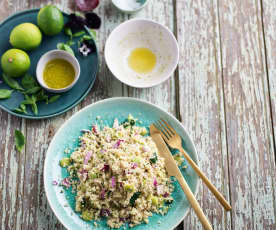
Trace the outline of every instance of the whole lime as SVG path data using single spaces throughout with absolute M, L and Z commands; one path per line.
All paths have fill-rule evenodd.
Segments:
M 31 61 L 30 63 L 30 59 L 27 53 L 22 50 L 16 49 L 10 49 L 4 53 L 1 58 L 1 66 L 4 73 L 11 77 L 19 77 L 23 75 L 27 72 L 30 67 Z
M 10 41 L 11 45 L 15 48 L 22 49 L 28 51 L 34 49 L 40 45 L 42 39 L 42 35 L 38 27 L 35 25 L 31 23 L 22 23 L 14 28 L 11 33 L 10 36 Z
M 43 32 L 47 35 L 51 35 L 50 36 L 60 33 L 63 28 L 64 24 L 63 14 L 61 12 L 56 6 L 52 5 L 48 5 L 44 7 L 40 9 L 40 10 L 37 17 L 37 21 L 38 25 Z

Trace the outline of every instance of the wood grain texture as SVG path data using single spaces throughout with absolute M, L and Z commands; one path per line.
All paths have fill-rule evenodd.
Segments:
M 179 76 L 180 110 L 183 124 L 187 129 L 195 143 L 198 153 L 201 168 L 205 174 L 225 197 L 229 200 L 228 170 L 226 140 L 225 134 L 224 117 L 223 96 L 221 75 L 220 52 L 220 46 L 218 20 L 217 1 L 187 0 L 189 1 L 176 1 L 177 19 L 177 32 L 180 49 Z M 197 197 L 205 213 L 212 224 L 214 229 L 231 229 L 231 223 L 230 214 L 225 212 L 223 208 L 209 190 L 200 183 L 200 189 Z M 184 221 L 183 229 L 202 229 L 202 227 L 193 211 L 192 211 Z
M 262 0 L 262 9 L 263 23 L 264 39 L 265 45 L 266 51 L 265 49 L 267 67 L 268 79 L 269 88 L 270 96 L 271 111 L 272 113 L 274 133 L 274 147 L 275 149 L 276 137 L 276 55 L 275 57 L 276 49 L 276 2 L 272 0 Z
M 231 1 L 221 0 L 219 3 L 219 14 L 222 54 L 222 61 L 225 103 L 227 143 L 228 147 L 230 179 L 231 201 L 233 209 L 232 216 L 232 229 L 275 229 L 275 186 L 273 186 L 276 172 L 275 165 L 273 141 L 270 112 L 266 69 L 261 17 L 261 10 L 260 1 L 242 0 L 235 0 Z

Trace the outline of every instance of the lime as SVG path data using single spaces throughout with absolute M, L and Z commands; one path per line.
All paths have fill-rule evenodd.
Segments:
M 31 23 L 22 23 L 14 28 L 11 33 L 10 36 L 10 42 L 12 46 L 16 48 L 21 49 L 28 51 L 33 49 L 39 46 L 41 42 L 42 38 L 42 35 L 38 27 L 35 25 Z
M 55 35 L 59 33 L 60 33 L 63 28 L 64 24 L 64 21 L 63 16 L 61 12 L 56 6 L 52 5 L 48 5 L 42 8 L 41 8 L 38 14 L 37 21 L 38 25 L 43 32 L 47 35 Z
M 4 73 L 11 77 L 19 77 L 23 75 L 27 72 L 30 67 L 30 59 L 27 53 L 21 50 L 17 49 L 10 49 L 3 54 L 1 58 L 1 66 Z

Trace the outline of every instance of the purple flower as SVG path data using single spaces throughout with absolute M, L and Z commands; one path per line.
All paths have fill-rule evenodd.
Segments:
M 90 151 L 86 153 L 84 160 L 84 165 L 87 165 L 89 160 L 90 160 L 90 159 L 92 155 L 92 151 L 91 153 Z

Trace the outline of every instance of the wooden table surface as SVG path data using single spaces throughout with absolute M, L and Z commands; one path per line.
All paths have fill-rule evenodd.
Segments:
M 0 109 L 0 229 L 64 229 L 58 221 L 47 203 L 43 187 L 43 165 L 47 148 L 53 136 L 61 125 L 66 120 L 82 108 L 94 102 L 107 98 L 119 96 L 140 98 L 158 105 L 178 118 L 192 136 L 199 154 L 200 167 L 230 202 L 233 208 L 232 212 L 226 213 L 207 188 L 201 182 L 197 199 L 215 229 L 257 230 L 276 229 L 276 179 L 275 156 L 276 115 L 276 0 L 271 0 L 161 0 L 152 0 L 144 10 L 135 15 L 122 14 L 113 8 L 110 0 L 101 0 L 97 11 L 102 19 L 103 23 L 98 33 L 98 43 L 100 54 L 100 69 L 94 87 L 82 103 L 63 115 L 50 119 L 36 121 L 17 118 Z M 177 37 L 180 48 L 180 60 L 178 68 L 170 79 L 161 85 L 150 89 L 137 89 L 126 86 L 115 79 L 107 68 L 103 55 L 105 41 L 112 30 L 121 23 L 133 17 L 141 17 L 153 19 L 169 27 Z M 20 10 L 43 6 L 49 2 L 57 4 L 62 10 L 69 12 L 76 9 L 73 0 L 55 0 L 51 1 L 37 0 L 0 0 L 0 21 Z M 19 155 L 14 148 L 13 129 L 20 129 L 26 137 L 27 143 L 24 151 Z M 203 229 L 192 210 L 177 229 Z

